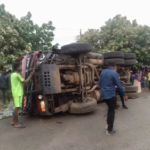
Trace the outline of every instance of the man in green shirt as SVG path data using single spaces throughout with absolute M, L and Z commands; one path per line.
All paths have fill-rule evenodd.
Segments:
M 11 74 L 11 85 L 12 93 L 14 101 L 15 108 L 13 120 L 11 123 L 13 126 L 14 124 L 14 127 L 18 128 L 22 128 L 26 127 L 18 122 L 19 111 L 22 106 L 23 94 L 23 88 L 22 84 L 27 84 L 31 78 L 34 74 L 35 73 L 35 69 L 34 69 L 26 80 L 23 78 L 22 77 L 20 74 L 20 73 L 22 70 L 22 65 L 18 62 L 17 61 L 14 65 L 15 72 Z

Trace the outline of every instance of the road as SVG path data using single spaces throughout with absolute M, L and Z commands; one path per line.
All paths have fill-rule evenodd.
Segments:
M 24 129 L 16 129 L 10 125 L 11 118 L 2 120 L 0 122 L 0 150 L 150 150 L 150 116 L 149 118 L 150 110 L 150 94 L 147 89 L 140 94 L 140 98 L 130 100 L 126 103 L 129 109 L 127 110 L 120 108 L 116 111 L 116 115 L 114 127 L 118 132 L 116 135 L 110 136 L 105 135 L 105 127 L 106 113 L 107 109 L 106 104 L 98 104 L 96 111 L 92 113 L 85 115 L 71 115 L 67 113 L 63 114 L 58 114 L 53 117 L 43 117 L 33 116 L 35 117 L 23 116 L 19 118 L 28 126 Z

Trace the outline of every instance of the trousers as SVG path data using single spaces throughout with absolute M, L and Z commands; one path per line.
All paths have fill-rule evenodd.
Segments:
M 105 101 L 108 107 L 107 120 L 108 127 L 108 131 L 111 132 L 113 128 L 114 121 L 115 115 L 116 100 L 116 97 L 112 97 L 114 98 L 106 99 L 105 100 Z
M 9 94 L 7 89 L 0 89 L 2 98 L 3 105 L 7 104 L 6 103 L 6 97 L 8 100 L 9 103 L 10 101 L 10 99 Z
M 124 103 L 124 98 L 121 92 L 117 89 L 116 90 L 116 95 L 118 93 L 120 97 L 122 104 L 122 106 L 126 105 Z

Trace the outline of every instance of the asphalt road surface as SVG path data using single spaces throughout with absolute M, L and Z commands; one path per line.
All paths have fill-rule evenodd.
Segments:
M 110 136 L 106 136 L 105 131 L 106 113 L 107 109 L 106 104 L 98 104 L 96 111 L 87 115 L 71 115 L 67 113 L 63 114 L 58 114 L 52 117 L 44 117 L 33 116 L 35 117 L 24 116 L 20 117 L 21 121 L 26 124 L 27 127 L 24 129 L 16 129 L 10 125 L 11 118 L 2 120 L 0 120 L 0 150 L 150 150 L 150 92 L 147 90 L 140 94 L 140 98 L 130 100 L 125 104 L 130 108 L 127 110 L 120 108 L 116 111 L 116 115 L 114 127 L 118 132 L 116 135 Z

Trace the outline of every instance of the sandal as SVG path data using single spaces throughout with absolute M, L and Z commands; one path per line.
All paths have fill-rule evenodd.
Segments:
M 11 124 L 13 127 L 15 124 L 15 122 L 12 121 Z M 20 124 L 22 123 L 20 122 L 19 122 Z
M 20 125 L 16 127 L 14 124 L 15 129 L 16 128 L 25 128 L 27 126 L 20 124 L 18 124 Z

